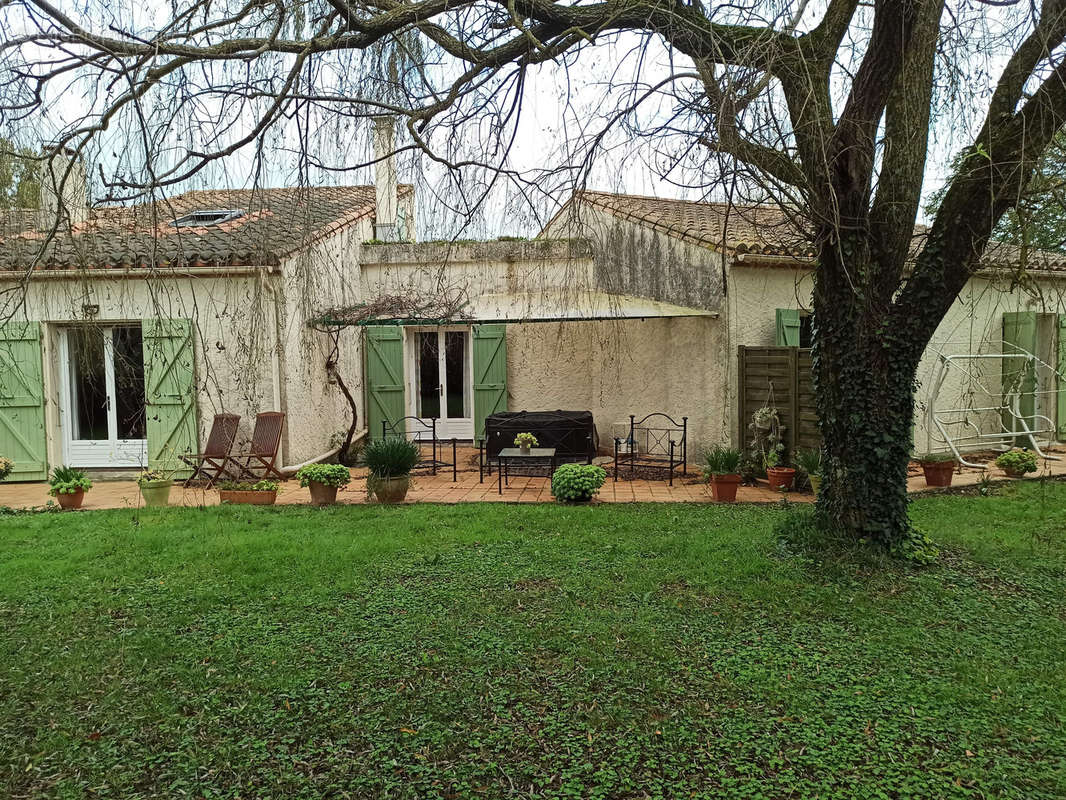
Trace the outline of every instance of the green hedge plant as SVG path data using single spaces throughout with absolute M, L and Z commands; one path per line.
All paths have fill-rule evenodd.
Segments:
M 54 496 L 61 494 L 75 494 L 79 491 L 87 491 L 92 488 L 92 482 L 88 479 L 83 471 L 68 467 L 58 466 L 54 468 L 49 482 L 50 486 L 48 494 Z
M 280 485 L 278 481 L 267 480 L 251 481 L 242 481 L 229 480 L 220 482 L 216 485 L 219 490 L 226 491 L 276 492 Z
M 298 470 L 295 477 L 299 480 L 301 487 L 308 487 L 312 481 L 326 486 L 339 488 L 347 485 L 351 479 L 350 470 L 342 464 L 330 464 L 318 463 L 305 466 Z
M 606 480 L 606 471 L 601 467 L 597 465 L 569 463 L 561 466 L 555 470 L 551 480 L 552 494 L 560 501 L 582 502 L 591 500 Z
M 995 464 L 1009 474 L 1020 476 L 1029 473 L 1038 471 L 1038 462 L 1036 454 L 1027 449 L 1019 449 L 1015 448 L 1000 455 L 995 460 Z

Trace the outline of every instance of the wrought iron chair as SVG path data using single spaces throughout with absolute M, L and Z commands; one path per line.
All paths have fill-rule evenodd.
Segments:
M 194 469 L 183 485 L 188 486 L 199 479 L 206 479 L 208 489 L 225 474 L 226 462 L 235 439 L 241 415 L 224 413 L 214 415 L 212 426 L 203 452 L 194 454 L 180 454 L 179 458 Z
M 403 436 L 418 444 L 421 456 L 412 471 L 421 471 L 436 475 L 440 469 L 451 467 L 453 475 L 453 482 L 457 482 L 457 439 L 439 440 L 437 436 L 437 418 L 430 418 L 428 422 L 420 417 L 408 416 L 397 420 L 391 424 L 386 420 L 382 420 L 382 435 L 384 439 L 390 436 Z M 447 447 L 450 443 L 451 461 L 446 461 Z
M 637 468 L 665 470 L 672 487 L 675 473 L 679 468 L 682 475 L 687 475 L 687 416 L 678 422 L 665 413 L 654 412 L 637 421 L 634 415 L 630 415 L 628 434 L 624 437 L 614 437 L 614 480 L 617 481 L 621 465 L 629 464 L 631 478 Z
M 239 478 L 263 479 L 273 477 L 283 480 L 285 476 L 280 472 L 276 464 L 285 416 L 284 412 L 262 412 L 257 414 L 251 441 L 247 452 L 237 454 L 226 459 L 226 463 L 233 465 Z

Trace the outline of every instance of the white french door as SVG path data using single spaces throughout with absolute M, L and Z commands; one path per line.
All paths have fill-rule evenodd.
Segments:
M 473 440 L 472 377 L 472 343 L 470 329 L 466 327 L 410 328 L 406 328 L 406 347 L 408 414 L 429 423 L 431 418 L 437 418 L 437 436 L 442 439 L 454 438 L 468 440 Z
M 79 467 L 131 467 L 147 465 L 147 453 L 143 348 L 140 322 L 102 327 L 97 325 L 70 327 L 62 330 L 60 340 L 60 407 L 64 460 L 67 465 Z

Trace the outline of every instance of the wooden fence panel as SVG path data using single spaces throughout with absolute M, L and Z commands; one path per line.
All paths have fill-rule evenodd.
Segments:
M 791 457 L 795 447 L 811 449 L 820 447 L 820 435 L 818 430 L 810 350 L 806 348 L 788 347 L 742 347 L 738 347 L 738 429 L 740 446 L 747 447 L 751 434 L 748 426 L 754 413 L 763 406 L 776 407 L 784 430 L 783 435 L 787 457 Z

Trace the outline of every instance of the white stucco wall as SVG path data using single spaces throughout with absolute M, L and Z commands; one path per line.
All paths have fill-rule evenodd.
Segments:
M 726 409 L 726 368 L 720 356 L 724 348 L 724 324 L 715 317 L 688 318 L 562 323 L 512 324 L 507 327 L 508 367 L 508 404 L 510 410 L 590 410 L 593 414 L 603 451 L 610 451 L 612 435 L 621 435 L 631 413 L 640 418 L 651 412 L 664 412 L 678 419 L 688 416 L 690 461 L 695 461 L 704 448 L 728 440 L 730 418 Z
M 282 370 L 282 405 L 287 411 L 284 451 L 287 464 L 301 463 L 329 451 L 350 426 L 350 408 L 340 388 L 327 372 L 326 365 L 332 346 L 330 336 L 310 327 L 309 322 L 328 309 L 354 304 L 360 300 L 359 258 L 363 242 L 372 236 L 371 220 L 365 220 L 315 244 L 282 263 L 280 326 L 279 334 Z M 365 423 L 362 392 L 362 346 L 359 328 L 350 328 L 339 333 L 338 370 L 357 402 L 360 424 Z

